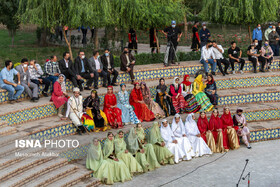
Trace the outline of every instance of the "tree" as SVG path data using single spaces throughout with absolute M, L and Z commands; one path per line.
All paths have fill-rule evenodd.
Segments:
M 162 28 L 165 26 L 170 25 L 171 20 L 177 20 L 177 22 L 181 22 L 184 16 L 185 8 L 182 4 L 183 0 L 117 0 L 113 1 L 114 13 L 116 20 L 115 22 L 117 27 L 121 27 L 125 29 L 133 28 L 142 30 L 146 30 L 153 27 L 155 30 L 154 30 L 157 42 L 157 46 L 159 46 L 157 36 L 156 37 L 156 28 Z
M 279 0 L 204 0 L 204 6 L 200 14 L 200 15 L 204 20 L 208 20 L 214 22 L 225 24 L 234 24 L 238 25 L 247 24 L 248 26 L 248 30 L 250 39 L 252 40 L 251 33 L 250 24 L 256 24 L 260 23 L 261 24 L 270 21 L 275 21 L 277 18 L 277 13 L 279 5 Z
M 14 38 L 16 34 L 16 30 L 19 28 L 20 22 L 16 14 L 18 10 L 19 2 L 18 0 L 10 0 L 8 1 L 4 0 L 0 0 L 0 23 L 1 23 L 7 27 L 10 37 L 12 37 L 12 48 L 14 45 Z

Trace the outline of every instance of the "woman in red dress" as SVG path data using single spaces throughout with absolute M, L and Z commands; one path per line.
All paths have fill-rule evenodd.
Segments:
M 214 109 L 211 116 L 209 123 L 209 126 L 214 128 L 214 130 L 212 131 L 216 144 L 216 150 L 217 152 L 221 152 L 228 151 L 229 150 L 227 140 L 227 134 L 225 130 L 223 129 L 223 125 L 221 119 L 219 118 L 219 114 L 217 110 L 215 109 Z
M 228 144 L 231 149 L 236 149 L 240 147 L 239 140 L 237 135 L 236 130 L 233 126 L 233 120 L 230 111 L 228 107 L 226 107 L 225 109 L 224 107 L 224 112 L 222 116 L 221 115 L 221 119 L 223 126 L 223 130 L 226 132 L 228 141 L 227 139 Z
M 170 85 L 170 94 L 172 98 L 172 103 L 176 111 L 176 113 L 182 113 L 186 110 L 185 109 L 188 104 L 185 100 L 183 95 L 182 94 L 182 89 L 180 84 L 179 83 L 179 78 L 177 77 L 175 77 L 173 82 L 174 83 Z
M 214 137 L 212 132 L 214 131 L 214 126 L 209 124 L 207 119 L 206 114 L 205 112 L 201 112 L 200 115 L 199 119 L 198 117 L 198 121 L 197 125 L 199 130 L 201 134 L 201 136 L 207 144 L 209 148 L 210 148 L 212 152 L 216 152 L 216 146 Z
M 134 83 L 134 88 L 131 92 L 129 100 L 131 106 L 132 105 L 134 107 L 134 111 L 136 115 L 141 122 L 144 121 L 151 121 L 155 119 L 155 116 L 153 112 L 149 110 L 143 99 L 143 97 L 140 88 L 140 84 L 137 82 Z
M 50 101 L 54 101 L 53 102 L 56 108 L 58 108 L 58 116 L 63 120 L 67 119 L 64 117 L 63 116 L 62 112 L 63 108 L 66 108 L 66 103 L 68 99 L 68 95 L 66 89 L 65 80 L 65 76 L 62 74 L 60 74 L 58 79 L 55 83 L 54 82 L 52 95 Z
M 122 113 L 120 109 L 118 108 L 117 107 L 117 101 L 116 97 L 113 92 L 113 88 L 112 86 L 108 86 L 107 91 L 108 91 L 106 95 L 105 94 L 104 102 L 104 106 L 103 110 L 107 117 L 108 122 L 111 126 L 113 128 L 121 128 L 123 127 L 122 122 L 122 118 L 121 120 Z

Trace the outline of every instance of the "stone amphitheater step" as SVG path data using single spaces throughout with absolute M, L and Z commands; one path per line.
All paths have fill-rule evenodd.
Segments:
M 88 170 L 84 168 L 79 168 L 79 169 L 74 172 L 76 173 L 73 173 L 67 176 L 55 181 L 52 181 L 51 186 L 52 186 L 69 187 L 74 185 L 83 180 L 88 178 L 92 176 L 93 171 Z
M 34 180 L 38 180 L 40 177 L 41 176 L 50 172 L 56 169 L 60 169 L 62 167 L 68 164 L 68 160 L 59 158 L 60 159 L 55 158 L 57 159 L 53 159 L 47 162 L 37 166 L 29 170 L 24 171 L 24 172 L 17 176 L 15 176 L 11 179 L 1 184 L 0 185 L 7 186 L 19 187 L 22 186 L 27 183 Z
M 7 144 L 8 143 L 12 142 L 17 139 L 25 137 L 29 134 L 28 133 L 21 131 L 16 131 L 18 132 L 8 135 L 1 135 L 0 138 L 0 147 L 1 147 Z
M 60 168 L 55 168 L 55 169 L 47 173 L 45 173 L 41 176 L 35 179 L 30 181 L 23 186 L 32 187 L 36 187 L 51 186 L 55 186 L 51 184 L 56 181 L 66 177 L 71 174 L 76 172 L 78 169 L 79 171 L 78 167 L 72 164 L 67 164 L 67 165 L 59 167 Z
M 5 127 L 0 128 L 0 135 L 9 135 L 13 133 L 17 132 L 16 128 L 14 127 L 7 126 Z
M 3 182 L 24 172 L 25 171 L 33 168 L 39 165 L 49 161 L 53 158 L 49 157 L 47 158 L 31 158 L 14 164 L 13 167 L 10 167 L 6 169 L 0 171 L 0 182 Z
M 102 183 L 97 179 L 93 177 L 89 177 L 91 178 L 84 179 L 76 184 L 72 186 L 75 187 L 96 187 L 101 185 Z
M 183 61 L 185 62 L 180 62 L 180 66 L 176 66 L 164 67 L 160 64 L 138 65 L 135 66 L 135 76 L 137 81 L 141 81 L 143 80 L 147 81 L 162 78 L 160 77 L 170 78 L 178 76 L 182 76 L 186 74 L 194 75 L 198 70 L 203 69 L 202 64 L 197 61 Z M 129 82 L 130 80 L 129 75 L 126 73 L 120 72 L 117 82 L 120 83 L 125 82 Z M 7 96 L 7 92 L 4 90 L 0 90 L 0 103 L 4 103 L 8 101 Z M 244 72 L 252 72 L 253 68 L 252 67 L 252 63 L 248 61 L 246 61 L 244 68 Z M 279 70 L 279 59 L 276 57 L 271 67 L 272 70 L 275 71 Z M 73 86 L 71 82 L 67 82 L 67 86 L 66 84 L 68 90 L 72 90 Z M 27 95 L 22 93 L 21 98 L 23 99 L 27 99 Z M 236 63 L 236 70 L 237 68 L 238 70 L 239 64 Z M 101 78 L 98 85 L 102 84 Z M 40 90 L 42 90 L 42 87 L 40 87 Z M 218 72 L 218 67 L 217 70 Z M 230 67 L 229 70 L 231 69 Z

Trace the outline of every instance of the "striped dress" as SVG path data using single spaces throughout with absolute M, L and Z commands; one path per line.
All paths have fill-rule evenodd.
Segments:
M 199 111 L 200 110 L 200 106 L 196 100 L 193 94 L 188 94 L 188 92 L 192 93 L 192 85 L 186 86 L 186 85 L 182 83 L 181 85 L 182 89 L 182 95 L 183 95 L 186 102 L 186 113 L 195 113 Z

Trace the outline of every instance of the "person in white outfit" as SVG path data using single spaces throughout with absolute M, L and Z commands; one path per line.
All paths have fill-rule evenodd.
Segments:
M 174 161 L 175 163 L 179 163 L 179 161 L 183 160 L 185 156 L 184 152 L 183 151 L 180 147 L 177 140 L 175 138 L 166 119 L 164 119 L 161 124 L 161 130 L 160 128 L 161 135 L 164 140 L 166 145 L 165 145 L 168 149 L 174 156 Z
M 178 114 L 176 114 L 173 119 L 171 127 L 171 129 L 180 147 L 184 152 L 186 156 L 184 159 L 185 160 L 191 160 L 194 155 L 195 157 L 195 154 L 192 147 L 190 142 L 186 135 L 185 130 L 184 123 L 183 123 L 180 115 Z
M 197 126 L 197 124 L 194 119 L 195 119 L 195 117 L 193 113 L 192 113 L 187 116 L 185 124 L 185 131 L 188 138 L 191 143 L 192 147 L 193 148 L 195 153 L 195 157 L 202 156 L 206 154 L 212 154 L 211 150 L 210 149 L 205 142 L 201 137 L 201 135 Z
M 73 89 L 73 93 L 74 95 L 69 98 L 67 104 L 66 118 L 67 117 L 69 117 L 72 122 L 77 128 L 77 132 L 80 134 L 85 132 L 85 130 L 83 124 L 81 123 L 81 119 L 83 115 L 83 98 L 80 94 L 80 89 L 76 87 Z

